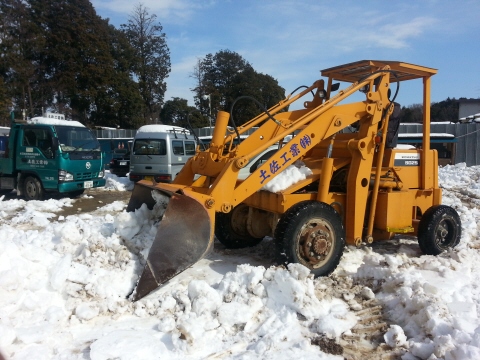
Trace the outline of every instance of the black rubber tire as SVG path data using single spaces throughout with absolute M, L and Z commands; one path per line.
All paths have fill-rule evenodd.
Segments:
M 234 208 L 230 213 L 216 213 L 215 226 L 215 236 L 227 249 L 236 249 L 255 246 L 261 242 L 264 238 L 257 238 L 253 237 L 248 233 L 246 220 L 247 218 L 248 206 L 241 204 Z M 233 223 L 233 218 L 238 220 Z M 237 219 L 242 219 L 241 222 Z
M 86 189 L 80 189 L 82 190 L 78 190 L 67 193 L 68 197 L 73 198 L 74 198 L 83 194 L 85 190 Z
M 443 205 L 437 205 L 429 208 L 423 215 L 419 223 L 418 232 L 418 241 L 420 248 L 425 255 L 437 255 L 447 250 L 455 247 L 460 242 L 461 234 L 461 220 L 456 210 L 449 206 Z
M 25 199 L 28 200 L 43 200 L 45 197 L 45 192 L 41 183 L 35 176 L 27 176 L 24 181 L 23 191 Z
M 315 277 L 328 275 L 333 272 L 339 263 L 345 246 L 345 230 L 340 216 L 334 208 L 325 203 L 309 200 L 298 203 L 287 210 L 282 216 L 275 230 L 276 255 L 278 264 L 299 263 L 309 268 Z M 308 242 L 309 237 L 313 239 Z

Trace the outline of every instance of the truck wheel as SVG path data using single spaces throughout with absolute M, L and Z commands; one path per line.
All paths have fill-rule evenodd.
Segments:
M 247 229 L 247 223 L 249 207 L 245 205 L 241 204 L 234 208 L 230 213 L 217 213 L 215 221 L 215 235 L 220 242 L 228 249 L 236 249 L 255 246 L 261 242 L 264 238 L 255 238 L 250 235 Z
M 340 216 L 332 207 L 325 203 L 314 201 L 303 201 L 288 209 L 281 218 L 275 230 L 276 253 L 279 264 L 299 263 L 309 268 L 315 277 L 320 276 L 325 276 L 334 271 L 338 264 L 343 253 L 345 245 L 345 230 Z
M 427 255 L 437 255 L 451 248 L 454 248 L 460 242 L 461 234 L 461 222 L 458 213 L 451 207 L 444 205 L 437 205 L 431 207 L 425 212 L 420 221 L 417 233 L 419 245 L 423 253 Z
M 32 176 L 27 176 L 24 181 L 24 195 L 26 200 L 43 200 L 44 198 L 44 190 L 41 183 L 36 177 Z

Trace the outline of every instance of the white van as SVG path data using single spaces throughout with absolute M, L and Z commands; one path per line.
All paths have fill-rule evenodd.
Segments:
M 130 170 L 129 177 L 131 181 L 138 181 L 144 179 L 159 182 L 171 182 L 182 168 L 188 159 L 195 154 L 197 144 L 193 135 L 189 130 L 180 127 L 167 125 L 146 125 L 139 128 L 135 136 L 132 147 L 130 158 Z

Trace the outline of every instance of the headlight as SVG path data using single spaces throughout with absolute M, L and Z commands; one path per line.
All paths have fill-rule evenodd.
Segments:
M 64 170 L 59 170 L 58 175 L 58 180 L 61 181 L 66 181 L 64 182 L 73 181 L 74 179 L 74 175 Z
M 102 171 L 99 171 L 98 176 L 99 178 L 103 178 L 104 176 L 104 170 L 100 170 Z

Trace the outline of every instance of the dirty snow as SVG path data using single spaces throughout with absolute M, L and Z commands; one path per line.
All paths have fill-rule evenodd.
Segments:
M 151 211 L 143 207 L 134 213 L 125 213 L 126 204 L 118 201 L 90 213 L 54 218 L 62 208 L 72 206 L 75 200 L 65 199 L 44 201 L 2 200 L 0 214 L 0 350 L 7 359 L 267 359 L 373 359 L 374 351 L 368 357 L 361 353 L 362 347 L 381 348 L 383 353 L 396 353 L 400 359 L 480 359 L 480 291 L 477 285 L 480 281 L 480 246 L 478 225 L 480 216 L 480 167 L 459 165 L 440 168 L 440 183 L 444 190 L 443 203 L 453 206 L 461 216 L 463 231 L 461 243 L 455 250 L 437 257 L 422 255 L 415 238 L 406 236 L 360 248 L 347 247 L 338 269 L 328 278 L 313 279 L 302 265 L 291 265 L 287 268 L 273 266 L 273 239 L 267 238 L 254 249 L 226 250 L 216 242 L 214 252 L 148 296 L 135 303 L 127 299 L 134 288 L 158 225 L 158 217 L 165 209 L 161 202 Z M 356 330 L 377 326 L 380 320 L 387 326 L 378 326 L 379 336 L 351 342 L 348 354 L 349 339 L 354 337 Z M 106 187 L 120 191 L 132 188 L 128 180 L 109 175 Z M 365 323 L 364 314 L 372 303 L 380 305 L 381 319 Z

